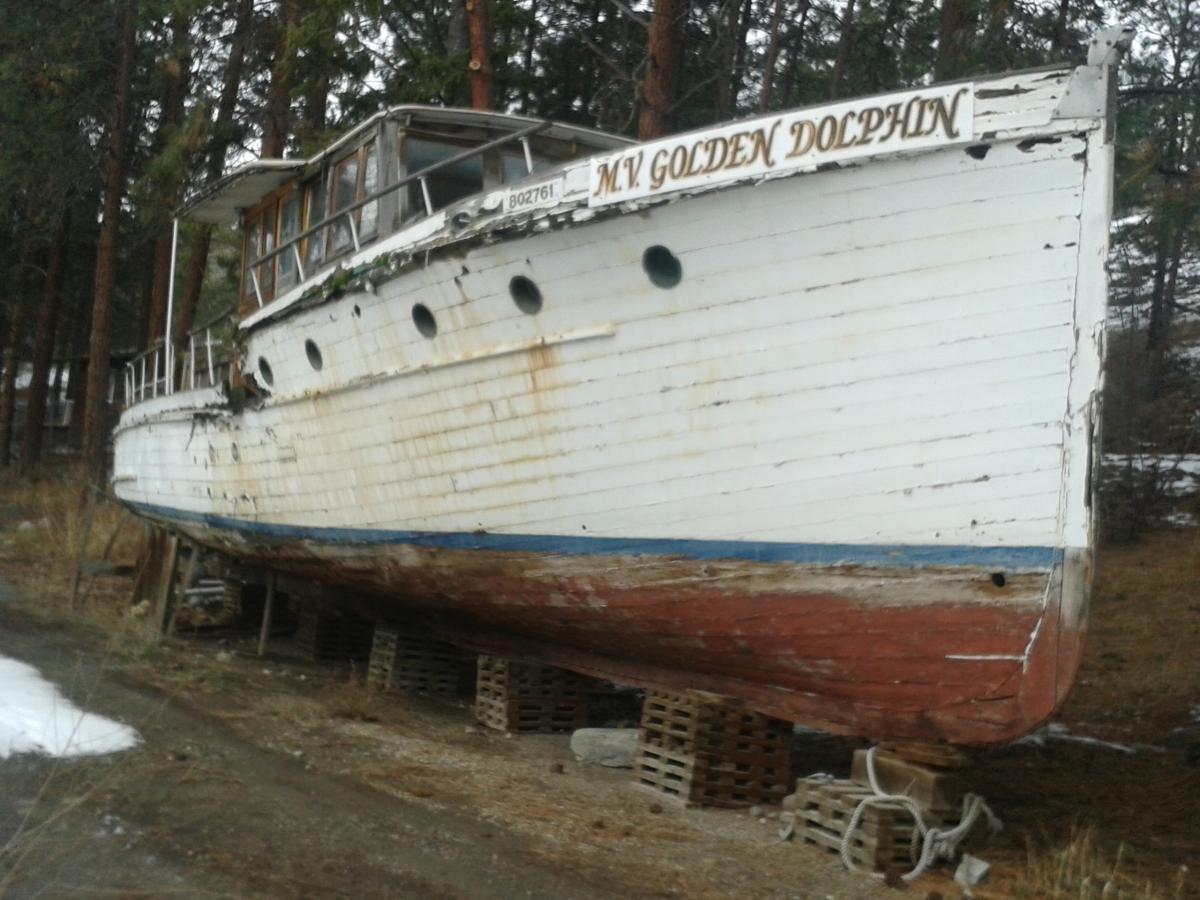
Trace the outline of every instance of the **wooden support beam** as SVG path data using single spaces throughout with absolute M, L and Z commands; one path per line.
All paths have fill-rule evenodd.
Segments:
M 276 572 L 271 572 L 269 576 L 266 596 L 264 606 L 257 655 L 261 658 L 266 652 L 272 620 L 274 600 L 276 592 Z

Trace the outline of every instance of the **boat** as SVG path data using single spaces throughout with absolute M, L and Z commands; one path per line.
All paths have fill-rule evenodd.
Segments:
M 115 429 L 113 491 L 134 512 L 203 546 L 321 587 L 333 602 L 368 604 L 374 615 L 464 647 L 654 689 L 696 688 L 738 698 L 760 713 L 839 734 L 972 745 L 1009 741 L 1041 724 L 1063 703 L 1079 665 L 1093 571 L 1108 231 L 1112 203 L 1115 67 L 1131 33 L 1118 27 L 1095 35 L 1084 66 L 1055 65 L 763 115 L 644 143 L 517 115 L 407 106 L 382 111 L 310 159 L 251 161 L 189 199 L 182 218 L 242 227 L 245 263 L 228 367 L 221 366 L 213 329 L 199 329 L 182 348 L 156 347 L 128 365 L 126 406 Z

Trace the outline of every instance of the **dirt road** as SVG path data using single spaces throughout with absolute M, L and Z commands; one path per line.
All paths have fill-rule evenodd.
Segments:
M 260 719 L 241 684 L 210 694 L 209 711 L 132 678 L 96 642 L 38 625 L 0 602 L 0 653 L 35 665 L 81 707 L 136 726 L 144 740 L 138 749 L 109 758 L 60 762 L 25 755 L 0 762 L 0 845 L 12 842 L 10 896 L 363 897 L 510 897 L 715 896 L 868 897 L 879 891 L 871 882 L 841 873 L 832 862 L 791 846 L 771 846 L 771 830 L 733 813 L 718 814 L 749 831 L 726 842 L 690 830 L 682 809 L 643 814 L 663 821 L 664 837 L 596 818 L 590 827 L 611 834 L 601 854 L 583 853 L 583 861 L 564 857 L 560 843 L 527 828 L 506 827 L 463 797 L 454 802 L 410 801 L 331 770 L 318 751 L 323 744 L 339 744 L 335 728 L 300 739 L 279 727 L 257 733 L 277 746 L 269 750 L 247 735 L 246 723 Z M 754 858 L 738 853 L 750 843 L 775 852 L 772 863 L 792 872 L 782 883 L 766 884 Z M 628 794 L 645 811 L 658 808 L 615 773 L 599 772 L 604 788 Z M 467 717 L 452 707 L 439 716 L 462 720 L 452 726 L 465 736 Z M 513 760 L 511 791 L 518 791 L 526 760 Z M 670 859 L 682 845 L 687 863 L 682 870 Z M 531 811 L 555 798 L 530 795 Z M 307 681 L 292 673 L 291 683 L 302 696 Z M 261 677 L 260 664 L 245 659 L 241 665 Z M 511 758 L 512 740 L 498 745 Z M 422 721 L 410 717 L 408 727 L 422 729 Z M 583 777 L 577 788 L 595 790 Z M 486 739 L 475 752 L 490 753 Z

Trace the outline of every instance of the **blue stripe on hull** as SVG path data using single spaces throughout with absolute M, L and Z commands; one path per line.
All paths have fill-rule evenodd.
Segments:
M 313 542 L 335 545 L 406 545 L 434 548 L 583 556 L 604 555 L 640 555 L 715 560 L 735 559 L 759 562 L 789 562 L 801 564 L 923 567 L 968 567 L 995 570 L 1048 570 L 1061 561 L 1063 551 L 1049 546 L 1010 546 L 837 544 L 600 537 L 469 532 L 435 532 L 299 526 L 258 522 L 143 503 L 128 503 L 131 508 L 150 517 L 182 523 L 192 523 L 262 539 Z

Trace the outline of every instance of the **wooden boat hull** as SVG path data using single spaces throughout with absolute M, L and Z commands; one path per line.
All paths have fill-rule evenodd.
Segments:
M 622 546 L 530 536 L 490 541 L 486 535 L 415 535 L 275 529 L 139 505 L 139 513 L 181 530 L 199 542 L 330 588 L 335 599 L 402 626 L 484 652 L 518 655 L 629 684 L 667 689 L 691 686 L 745 698 L 766 713 L 834 732 L 977 744 L 1013 739 L 1045 721 L 1064 699 L 1079 662 L 1086 624 L 1087 555 L 1028 548 L 716 546 L 678 541 L 661 548 L 648 541 Z M 834 566 L 810 561 L 840 557 Z
M 357 263 L 329 292 L 267 307 L 244 322 L 244 369 L 252 380 L 267 360 L 274 377 L 258 399 L 234 406 L 216 389 L 174 393 L 129 408 L 116 431 L 116 489 L 138 513 L 210 545 L 355 597 L 373 597 L 376 611 L 472 648 L 524 656 L 637 685 L 704 688 L 745 698 L 766 713 L 843 733 L 966 743 L 1006 741 L 1038 725 L 1063 701 L 1077 667 L 1086 617 L 1093 529 L 1091 456 L 1097 437 L 1112 150 L 1102 111 L 1079 112 L 1079 71 L 1104 95 L 1105 71 L 1057 69 L 974 83 L 973 126 L 955 141 L 916 153 L 591 208 L 587 166 L 565 172 L 546 209 L 509 216 L 502 196 L 462 209 L 463 232 L 426 230 Z M 683 270 L 678 284 L 664 288 L 646 260 L 654 246 L 668 248 Z M 513 305 L 513 277 L 536 282 L 546 302 L 536 315 Z M 418 302 L 439 320 L 436 338 L 412 327 Z

